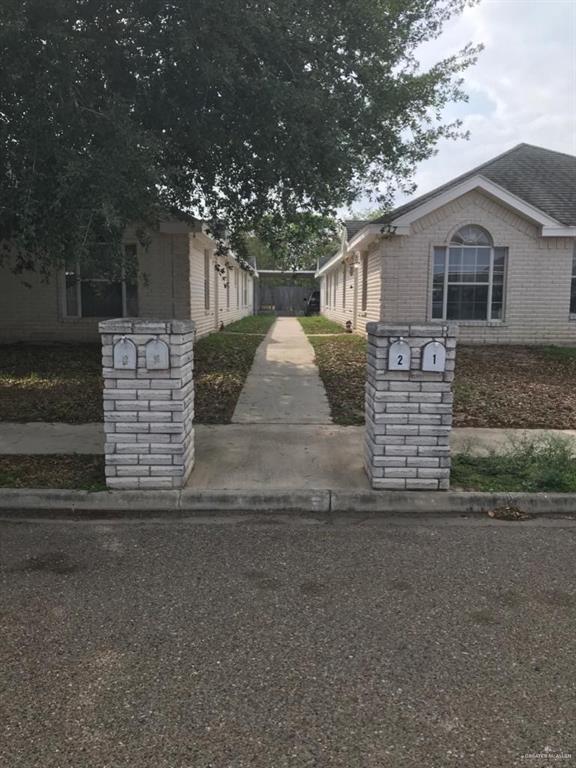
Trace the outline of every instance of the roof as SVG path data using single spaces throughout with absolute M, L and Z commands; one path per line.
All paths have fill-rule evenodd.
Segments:
M 576 226 L 576 156 L 550 150 L 532 145 L 522 143 L 512 149 L 435 189 L 376 219 L 374 223 L 387 223 L 407 213 L 452 187 L 476 175 L 481 175 L 566 226 Z
M 346 230 L 347 241 L 349 241 L 365 226 L 373 222 L 369 220 L 345 220 L 343 223 Z

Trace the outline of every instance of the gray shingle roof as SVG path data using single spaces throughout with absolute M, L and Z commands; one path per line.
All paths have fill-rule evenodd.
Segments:
M 566 154 L 523 143 L 484 164 L 417 198 L 377 219 L 375 223 L 387 223 L 401 215 L 407 213 L 430 199 L 473 176 L 480 175 L 500 186 L 565 225 L 576 226 L 576 156 Z
M 347 240 L 349 241 L 365 226 L 374 222 L 368 220 L 347 220 L 343 222 L 345 227 L 347 236 Z

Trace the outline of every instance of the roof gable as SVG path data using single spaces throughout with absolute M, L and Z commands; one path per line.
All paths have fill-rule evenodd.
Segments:
M 530 206 L 539 210 L 547 216 L 566 226 L 576 226 L 576 157 L 566 154 L 526 144 L 521 144 L 507 152 L 431 191 L 405 204 L 376 220 L 378 223 L 387 224 L 405 215 L 474 177 L 481 176 Z

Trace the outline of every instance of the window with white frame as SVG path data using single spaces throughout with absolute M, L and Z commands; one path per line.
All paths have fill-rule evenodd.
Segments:
M 432 319 L 451 320 L 503 320 L 505 279 L 507 255 L 507 247 L 495 247 L 491 236 L 484 228 L 474 225 L 467 225 L 456 232 L 448 246 L 435 247 L 433 259 L 432 302 Z
M 346 293 L 347 271 L 347 266 L 345 262 L 342 266 L 342 308 L 346 310 Z
M 64 288 L 63 315 L 69 318 L 95 318 L 138 317 L 138 296 L 137 277 L 134 273 L 137 250 L 135 243 L 124 247 L 125 260 L 119 267 L 117 276 L 105 275 L 92 266 L 78 264 L 64 270 Z
M 234 271 L 235 285 L 236 307 L 237 308 L 239 308 L 240 304 L 239 303 L 239 272 L 237 268 L 235 268 Z
M 335 309 L 337 306 L 337 299 L 338 277 L 338 273 L 335 269 L 332 275 L 333 285 L 333 298 L 332 305 Z

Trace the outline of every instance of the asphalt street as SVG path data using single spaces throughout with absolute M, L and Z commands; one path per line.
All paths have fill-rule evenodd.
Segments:
M 155 522 L 0 522 L 0 766 L 7 768 L 274 768 L 320 766 L 340 768 L 426 768 L 576 765 L 576 523 L 568 520 L 511 522 L 460 520 L 289 519 L 278 517 Z

